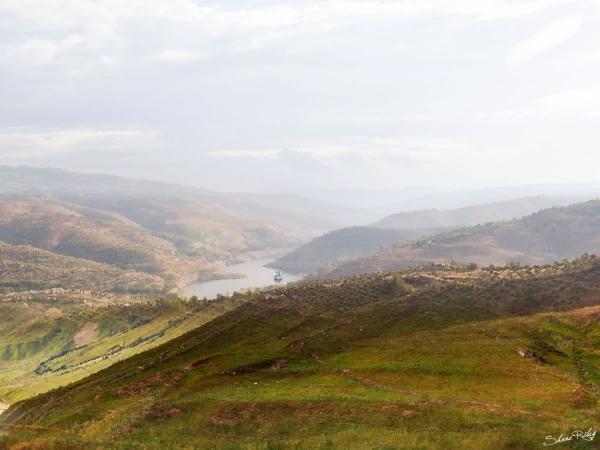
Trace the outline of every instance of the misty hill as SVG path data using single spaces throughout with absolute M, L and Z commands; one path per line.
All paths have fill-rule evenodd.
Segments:
M 351 227 L 335 230 L 313 240 L 273 262 L 270 266 L 291 273 L 310 273 L 327 268 L 351 259 L 362 257 L 396 244 L 419 239 L 431 234 L 454 228 L 522 217 L 545 208 L 572 203 L 575 199 L 567 197 L 540 197 L 523 198 L 502 202 L 491 203 L 450 210 L 427 210 L 403 212 L 386 217 L 368 227 Z
M 49 195 L 65 200 L 76 199 L 79 203 L 82 198 L 95 199 L 117 199 L 121 197 L 133 199 L 141 199 L 167 202 L 171 205 L 184 204 L 186 208 L 191 208 L 211 219 L 215 213 L 217 217 L 232 220 L 267 223 L 275 227 L 278 233 L 298 239 L 312 238 L 324 232 L 341 226 L 365 223 L 374 220 L 372 213 L 352 208 L 315 200 L 296 195 L 271 194 L 220 193 L 194 187 L 144 180 L 136 180 L 102 174 L 83 174 L 57 169 L 26 167 L 16 167 L 0 166 L 0 193 L 15 195 Z
M 153 295 L 164 293 L 173 287 L 166 280 L 159 276 L 132 270 L 126 270 L 111 265 L 94 262 L 89 260 L 61 255 L 29 246 L 22 245 L 14 246 L 0 241 L 0 293 L 7 292 L 35 291 L 60 288 L 65 289 L 87 290 L 99 292 L 110 292 L 128 294 Z
M 127 271 L 140 272 L 159 276 L 172 288 L 184 284 L 189 278 L 212 277 L 208 272 L 213 271 L 210 260 L 191 256 L 181 252 L 173 242 L 116 213 L 43 198 L 0 198 L 0 241 L 13 245 L 33 247 L 57 254 L 108 265 Z M 220 255 L 214 255 L 213 260 L 217 259 Z M 74 281 L 75 285 L 82 284 Z
M 323 273 L 322 276 L 334 278 L 340 276 L 370 272 L 394 270 L 433 262 L 444 263 L 451 261 L 484 265 L 494 264 L 501 265 L 511 262 L 530 264 L 542 264 L 573 257 L 585 253 L 600 253 L 600 199 L 564 207 L 557 207 L 544 210 L 517 220 L 468 227 L 432 236 L 417 242 L 394 246 L 370 256 L 343 263 L 331 271 Z
M 540 210 L 558 206 L 565 206 L 576 202 L 581 198 L 573 197 L 560 197 L 534 196 L 475 205 L 456 209 L 434 209 L 402 212 L 385 217 L 372 225 L 376 227 L 399 229 L 421 229 L 444 228 L 468 226 L 515 219 L 531 214 Z
M 162 285 L 160 291 L 181 287 L 192 282 L 222 277 L 224 263 L 251 257 L 268 255 L 282 248 L 289 248 L 339 225 L 344 219 L 360 212 L 295 196 L 217 193 L 195 188 L 147 181 L 132 180 L 106 175 L 79 174 L 60 170 L 23 167 L 0 167 L 0 241 L 13 246 L 26 246 L 52 253 L 41 258 L 31 250 L 19 249 L 20 261 L 27 255 L 32 256 L 27 272 L 11 262 L 11 271 L 4 273 L 5 285 L 42 288 L 64 286 L 87 289 L 95 283 L 85 281 L 82 275 L 71 272 L 76 262 L 57 256 L 77 258 L 90 276 L 100 286 L 128 292 L 151 274 L 149 286 Z M 116 281 L 131 277 L 134 282 L 117 286 L 104 280 L 109 272 Z M 53 262 L 39 267 L 39 274 L 34 263 L 41 260 Z M 102 265 L 89 265 L 91 261 Z
M 425 235 L 433 233 L 433 230 L 404 230 L 384 229 L 373 227 L 349 227 L 329 232 L 318 237 L 269 264 L 268 266 L 283 270 L 289 273 L 310 273 L 339 263 L 343 261 L 367 255 L 397 243 L 421 238 Z
M 556 430 L 594 427 L 599 385 L 598 373 L 600 263 L 591 257 L 570 263 L 534 269 L 448 270 L 428 269 L 391 274 L 375 274 L 334 281 L 306 282 L 249 297 L 241 306 L 172 341 L 118 363 L 79 382 L 13 405 L 0 419 L 4 431 L 0 445 L 22 448 L 33 442 L 37 448 L 258 448 L 266 445 L 273 448 L 535 448 Z

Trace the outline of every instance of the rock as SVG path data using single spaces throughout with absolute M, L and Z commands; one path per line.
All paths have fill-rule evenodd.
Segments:
M 537 354 L 532 350 L 528 349 L 522 349 L 518 351 L 519 355 L 525 358 L 537 358 Z

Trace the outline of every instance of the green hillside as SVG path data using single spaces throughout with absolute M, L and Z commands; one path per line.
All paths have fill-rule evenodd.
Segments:
M 341 280 L 304 282 L 277 290 L 248 296 L 245 304 L 176 339 L 123 361 L 81 381 L 12 406 L 2 417 L 4 446 L 12 448 L 323 448 L 524 449 L 541 447 L 545 437 L 596 426 L 600 417 L 597 406 L 600 385 L 599 324 L 600 261 L 589 257 L 574 262 L 534 268 L 478 270 L 429 268 L 392 274 L 374 274 Z M 572 448 L 595 448 L 596 443 L 578 442 Z
M 40 293 L 23 301 L 7 295 L 0 299 L 0 402 L 10 403 L 70 383 L 111 365 L 120 360 L 170 340 L 218 316 L 240 304 L 244 299 L 238 296 L 208 302 L 198 301 L 185 301 L 174 298 L 150 302 L 131 299 L 129 303 L 118 302 L 102 297 L 92 300 L 66 292 L 51 295 Z
M 528 264 L 543 264 L 587 253 L 600 254 L 600 200 L 596 200 L 564 207 L 557 207 L 544 210 L 517 220 L 467 227 L 431 236 L 416 242 L 391 247 L 369 256 L 342 263 L 332 270 L 321 273 L 319 276 L 333 278 L 371 272 L 393 270 L 430 263 L 445 263 L 453 261 L 460 263 L 474 263 L 484 266 L 492 264 L 503 265 L 512 262 Z

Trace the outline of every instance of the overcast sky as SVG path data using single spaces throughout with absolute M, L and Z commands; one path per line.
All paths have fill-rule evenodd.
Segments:
M 0 164 L 44 165 L 181 182 L 219 190 L 296 192 L 315 188 L 349 188 L 396 189 L 409 186 L 426 186 L 451 189 L 549 182 L 600 181 L 600 0 L 433 0 L 369 1 L 171 0 L 0 0 Z

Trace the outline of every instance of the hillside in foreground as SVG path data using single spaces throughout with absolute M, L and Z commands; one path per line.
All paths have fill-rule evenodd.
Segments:
M 3 445 L 9 448 L 422 448 L 426 449 L 539 448 L 547 436 L 595 426 L 600 418 L 597 405 L 600 386 L 599 325 L 600 261 L 589 257 L 572 262 L 532 268 L 479 270 L 427 268 L 328 281 L 303 282 L 278 290 L 254 294 L 243 305 L 172 341 L 121 362 L 83 380 L 12 406 L 2 417 Z M 579 442 L 575 448 L 594 448 L 595 443 Z
M 238 306 L 244 299 L 238 295 L 209 302 L 172 298 L 147 301 L 142 297 L 131 298 L 126 303 L 119 297 L 111 298 L 105 294 L 94 294 L 60 289 L 51 292 L 43 291 L 24 297 L 22 293 L 0 295 L 0 399 L 0 403 L 12 403 L 75 381 L 107 367 L 116 362 L 170 340 Z
M 600 199 L 563 207 L 557 207 L 543 210 L 517 220 L 493 223 L 463 228 L 427 237 L 419 241 L 393 246 L 371 255 L 342 263 L 333 269 L 319 274 L 319 277 L 334 278 L 372 272 L 396 270 L 423 264 L 457 262 L 462 264 L 473 263 L 484 266 L 491 265 L 504 265 L 510 263 L 533 264 L 543 264 L 567 258 L 573 258 L 585 253 L 600 253 Z

